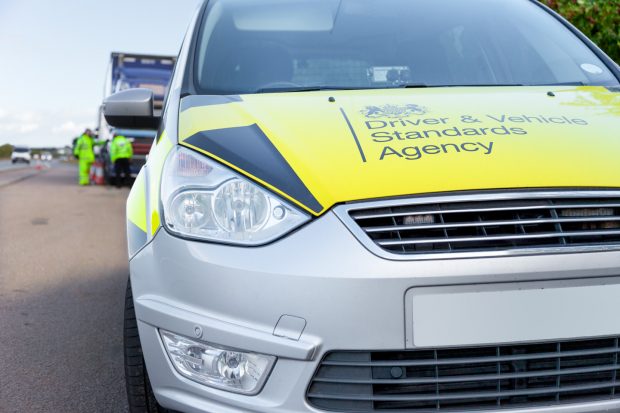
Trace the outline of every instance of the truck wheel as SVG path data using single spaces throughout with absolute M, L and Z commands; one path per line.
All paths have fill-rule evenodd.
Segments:
M 165 409 L 158 404 L 155 398 L 149 379 L 144 360 L 139 336 L 130 281 L 128 281 L 125 300 L 124 327 L 124 358 L 126 385 L 129 409 L 130 413 L 172 413 L 172 411 Z

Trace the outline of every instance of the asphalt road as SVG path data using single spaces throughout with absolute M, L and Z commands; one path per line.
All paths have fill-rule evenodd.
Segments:
M 0 171 L 2 171 L 10 169 L 16 169 L 25 168 L 29 166 L 28 164 L 22 163 L 13 164 L 10 160 L 0 160 Z
M 50 169 L 39 171 L 28 168 L 0 172 L 0 412 L 123 412 L 127 410 L 124 389 L 122 338 L 123 305 L 128 269 L 124 231 L 124 204 L 129 190 L 103 187 L 78 187 L 76 166 L 55 164 Z
M 45 169 L 48 169 L 53 165 L 49 164 L 45 165 L 41 164 L 39 166 L 22 164 L 13 165 L 9 162 L 4 161 L 0 161 L 0 187 L 15 183 L 33 176 Z

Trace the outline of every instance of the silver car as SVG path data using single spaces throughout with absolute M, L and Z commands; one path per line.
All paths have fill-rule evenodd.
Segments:
M 534 0 L 209 0 L 198 10 L 182 46 L 161 119 L 154 117 L 152 91 L 144 89 L 123 90 L 104 102 L 107 121 L 116 127 L 159 128 L 158 136 L 126 202 L 130 267 L 125 320 L 125 361 L 130 412 L 179 411 L 221 413 L 260 412 L 473 412 L 574 413 L 620 411 L 619 347 L 620 329 L 620 74 L 616 65 L 596 46 L 560 17 Z

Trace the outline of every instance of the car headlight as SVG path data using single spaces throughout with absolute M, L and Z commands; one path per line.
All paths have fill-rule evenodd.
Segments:
M 177 235 L 196 239 L 243 245 L 261 245 L 274 240 L 293 230 L 310 219 L 308 215 L 256 184 L 244 178 L 205 156 L 188 149 L 178 146 L 168 156 L 163 170 L 161 191 L 164 221 L 167 229 Z
M 272 369 L 276 358 L 272 356 L 223 348 L 161 330 L 160 334 L 167 352 L 175 368 L 181 375 L 205 385 L 228 391 L 249 395 L 254 395 L 259 392 Z

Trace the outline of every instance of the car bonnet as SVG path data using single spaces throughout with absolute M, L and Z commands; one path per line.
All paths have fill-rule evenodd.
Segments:
M 539 87 L 448 87 L 444 88 L 274 93 L 233 96 L 189 96 L 182 99 L 179 120 L 179 142 L 220 161 L 277 193 L 314 215 L 319 215 L 337 203 L 378 198 L 467 190 L 542 188 L 620 188 L 620 92 L 614 88 L 596 87 Z

